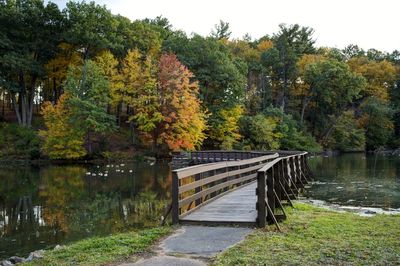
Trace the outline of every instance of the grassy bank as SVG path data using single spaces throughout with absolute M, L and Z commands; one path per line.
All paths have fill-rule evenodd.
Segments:
M 362 217 L 349 213 L 340 213 L 326 210 L 303 204 L 296 204 L 295 209 L 288 209 L 288 218 L 282 225 L 283 233 L 277 232 L 273 226 L 257 230 L 244 240 L 245 241 L 221 254 L 216 258 L 215 265 L 346 265 L 400 265 L 400 216 L 378 215 L 374 217 Z
M 147 250 L 155 241 L 169 233 L 171 229 L 167 227 L 161 227 L 159 228 L 147 229 L 135 232 L 122 233 L 105 237 L 96 237 L 80 241 L 57 250 L 52 250 L 46 251 L 43 259 L 33 261 L 24 265 L 36 266 L 43 265 L 101 265 L 119 262 L 128 260 L 133 262 L 139 255 L 139 254 Z

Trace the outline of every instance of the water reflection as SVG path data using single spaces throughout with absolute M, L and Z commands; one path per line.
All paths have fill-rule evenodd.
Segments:
M 27 167 L 0 167 L 0 259 L 15 255 L 23 256 L 36 249 L 46 248 L 95 235 L 105 235 L 135 228 L 150 227 L 158 224 L 170 197 L 171 173 L 168 163 L 160 163 L 152 166 L 146 163 L 127 163 L 123 164 L 59 166 Z
M 329 202 L 346 205 L 371 207 L 396 208 L 400 208 L 400 157 L 379 155 L 379 156 L 360 154 L 346 154 L 336 157 L 323 157 L 319 156 L 310 159 L 310 164 L 316 176 L 316 182 L 307 192 L 307 196 L 316 199 L 325 200 Z

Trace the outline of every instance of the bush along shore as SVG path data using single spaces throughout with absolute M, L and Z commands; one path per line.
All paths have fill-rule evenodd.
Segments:
M 14 264 L 35 266 L 50 265 L 101 265 L 126 261 L 136 261 L 142 252 L 146 252 L 157 240 L 171 232 L 171 227 L 156 227 L 158 228 L 145 229 L 102 237 L 94 237 L 76 242 L 72 244 L 64 246 L 57 246 L 52 250 L 40 250 L 32 252 L 27 258 L 13 257 L 6 260 L 0 261 L 0 265 L 14 265 Z
M 337 212 L 312 206 L 304 203 L 296 203 L 294 209 L 287 209 L 288 219 L 281 224 L 282 233 L 277 232 L 273 226 L 257 230 L 247 237 L 243 242 L 219 255 L 214 262 L 214 265 L 400 265 L 400 215 L 378 215 L 371 217 L 362 217 L 353 213 Z

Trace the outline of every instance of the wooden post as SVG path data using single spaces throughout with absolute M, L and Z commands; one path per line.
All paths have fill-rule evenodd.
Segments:
M 294 167 L 293 157 L 290 157 L 289 160 L 290 175 L 291 179 L 292 182 L 297 185 L 297 181 L 296 174 Z
M 198 181 L 202 179 L 203 178 L 203 174 L 205 173 L 198 173 L 200 174 L 196 174 L 195 177 L 195 181 Z M 201 204 L 202 202 L 202 198 L 200 198 L 195 201 L 195 206 L 197 206 Z M 202 191 L 202 187 L 200 186 L 199 186 L 195 188 L 195 193 L 198 193 Z
M 274 170 L 275 169 L 271 168 L 267 170 L 266 176 L 267 194 L 267 203 L 269 206 L 273 215 L 275 212 L 275 204 L 274 185 Z M 272 217 L 269 217 L 268 220 L 271 220 Z
M 299 166 L 298 161 L 299 156 L 295 156 L 293 159 L 293 163 L 295 168 L 297 179 L 298 184 L 301 184 L 302 187 L 304 187 L 304 183 L 302 178 L 301 171 Z
M 299 174 L 303 184 L 307 184 L 308 182 L 307 177 L 305 175 L 305 170 L 302 166 L 302 161 L 303 155 L 299 155 L 301 156 L 298 156 L 297 161 L 297 166 L 299 170 Z
M 266 198 L 266 173 L 262 171 L 258 171 L 257 176 L 257 214 L 258 226 L 262 228 L 266 226 L 266 206 L 265 202 Z
M 179 222 L 179 181 L 177 173 L 174 170 L 172 173 L 172 224 L 178 224 Z
M 276 184 L 275 191 L 276 193 L 280 200 L 281 198 L 282 200 L 282 190 L 279 184 L 279 181 L 280 183 L 282 179 L 281 166 L 281 161 L 278 161 L 276 165 L 276 173 L 275 186 Z

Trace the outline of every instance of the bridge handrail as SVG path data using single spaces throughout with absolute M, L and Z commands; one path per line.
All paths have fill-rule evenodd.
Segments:
M 276 207 L 281 207 L 280 203 L 282 199 L 290 200 L 290 195 L 298 195 L 300 189 L 307 181 L 307 177 L 312 175 L 307 163 L 307 152 L 298 151 L 256 152 L 244 152 L 249 159 L 236 160 L 238 157 L 229 156 L 227 151 L 202 151 L 197 153 L 203 153 L 208 156 L 212 154 L 209 158 L 222 161 L 197 165 L 174 170 L 172 172 L 172 215 L 173 223 L 178 223 L 180 218 L 182 218 L 199 207 L 225 194 L 230 191 L 248 183 L 257 180 L 257 198 L 258 222 L 259 226 L 265 226 L 265 222 L 275 219 L 274 211 Z M 226 158 L 235 160 L 225 160 Z M 217 158 L 218 155 L 222 157 Z
M 276 153 L 269 151 L 250 151 L 232 150 L 228 151 L 222 150 L 209 150 L 205 151 L 198 151 L 190 152 L 190 158 L 192 164 L 199 164 L 224 161 L 241 160 L 248 159 L 262 156 L 263 155 L 270 155 Z
M 259 227 L 264 227 L 268 221 L 273 222 L 279 227 L 275 213 L 275 208 L 280 208 L 283 213 L 282 215 L 286 218 L 286 215 L 281 202 L 286 199 L 291 205 L 290 196 L 296 196 L 299 192 L 299 188 L 303 188 L 306 183 L 308 183 L 308 179 L 313 177 L 308 164 L 307 158 L 308 154 L 307 152 L 295 152 L 290 155 L 280 157 L 266 164 L 257 171 L 257 219 Z
M 241 166 L 263 160 L 273 159 L 279 157 L 279 154 L 275 153 L 276 154 L 261 156 L 249 159 L 234 161 L 227 161 L 212 163 L 197 165 L 187 167 L 179 169 L 173 170 L 173 173 L 176 173 L 179 179 L 185 178 L 185 177 L 201 173 L 206 171 L 217 170 L 226 167 Z
M 280 156 L 276 154 L 261 156 L 254 158 L 237 161 L 228 161 L 199 165 L 173 170 L 172 195 L 172 212 L 173 222 L 176 223 L 179 221 L 179 217 L 187 214 L 210 200 L 212 200 L 230 190 L 233 186 L 238 187 L 256 179 L 258 170 L 267 162 Z

